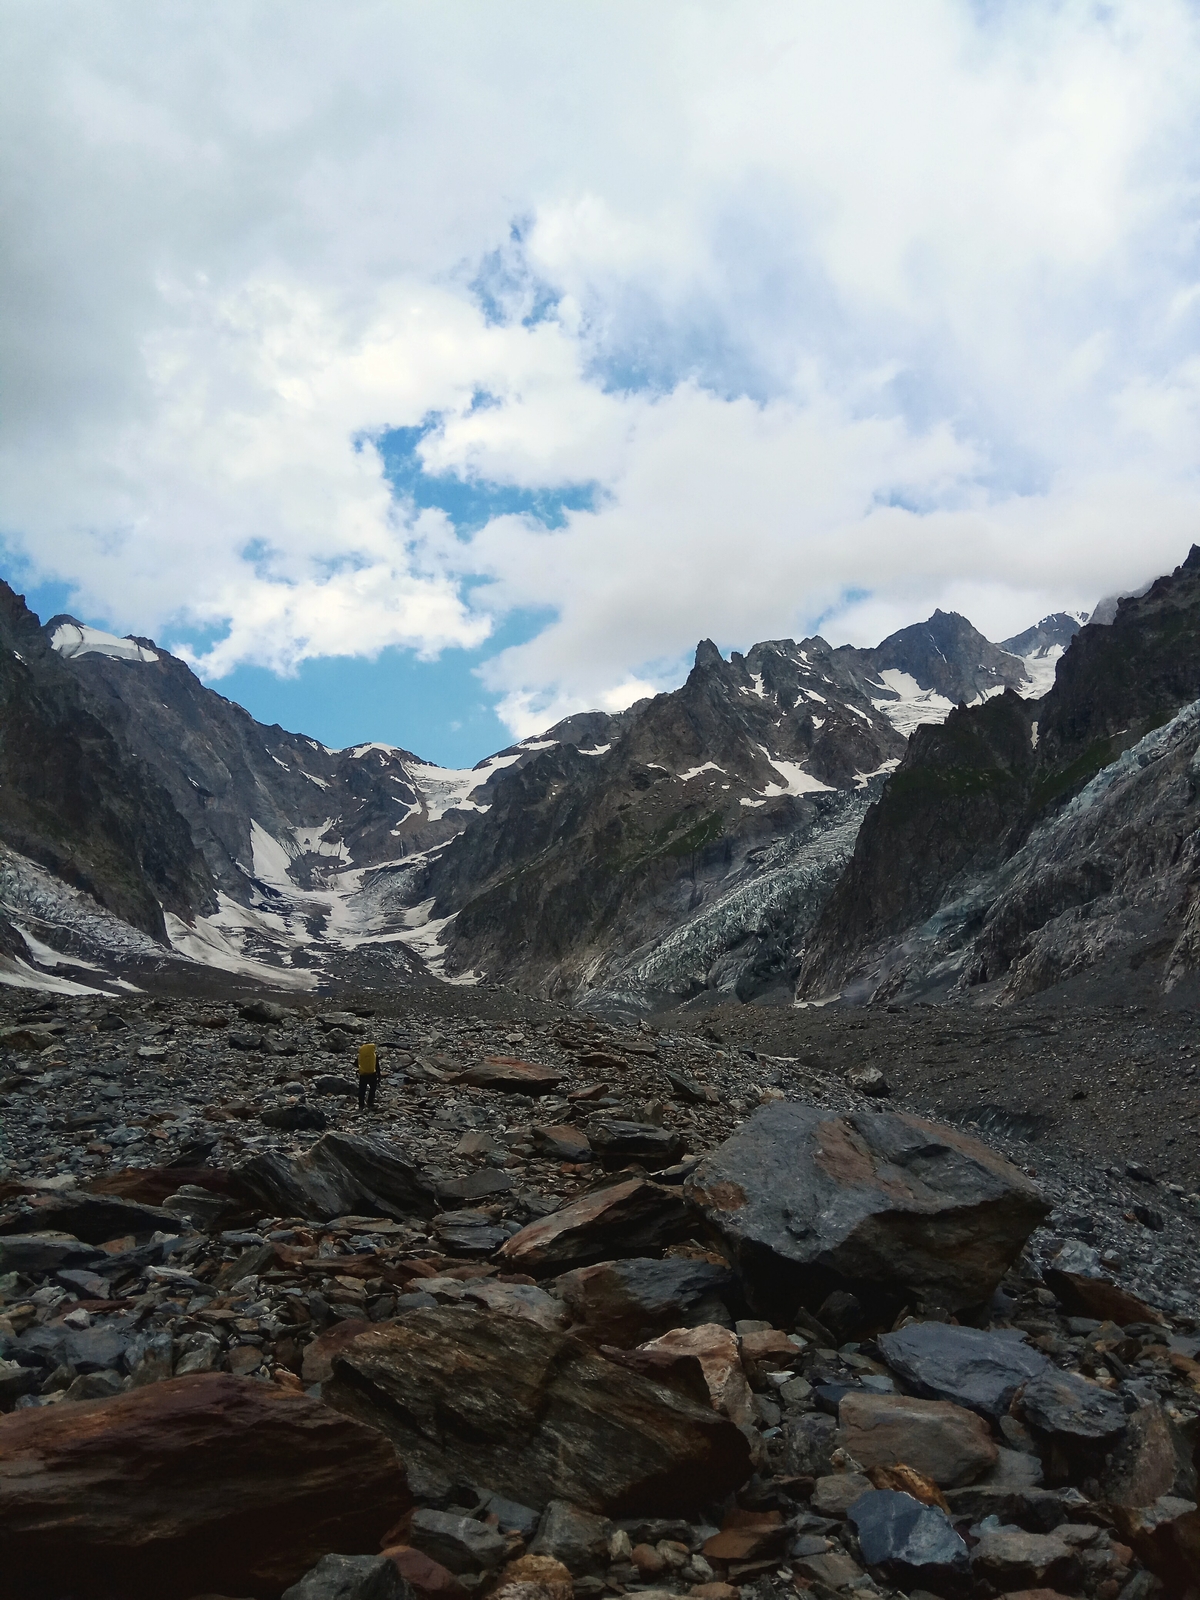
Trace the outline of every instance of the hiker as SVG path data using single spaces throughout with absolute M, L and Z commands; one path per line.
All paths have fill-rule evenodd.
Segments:
M 372 1042 L 364 1042 L 358 1049 L 358 1110 L 374 1109 L 380 1073 L 376 1045 Z

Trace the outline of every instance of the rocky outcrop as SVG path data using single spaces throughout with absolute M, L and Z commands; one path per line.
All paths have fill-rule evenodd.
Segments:
M 684 1187 L 735 1262 L 751 1304 L 777 1316 L 793 1313 L 799 1304 L 815 1311 L 834 1289 L 852 1292 L 865 1304 L 917 1302 L 954 1311 L 986 1303 L 1003 1274 L 1048 1209 L 1033 1183 L 1012 1165 L 969 1136 L 899 1113 L 860 1113 L 838 1118 L 817 1107 L 782 1101 L 764 1107 L 697 1168 Z
M 210 875 L 159 772 L 121 745 L 90 704 L 68 665 L 50 648 L 36 618 L 6 584 L 0 587 L 0 840 L 20 856 L 33 861 L 143 933 L 165 943 L 163 908 L 183 912 L 215 905 Z
M 995 983 L 1004 999 L 1019 998 L 1089 970 L 1140 970 L 1144 965 L 1166 989 L 1200 970 L 1200 950 L 1190 924 L 1197 866 L 1190 846 L 1198 798 L 1191 766 L 1200 738 L 1194 705 L 1200 686 L 1200 547 L 1194 547 L 1186 562 L 1139 597 L 1121 601 L 1112 624 L 1084 626 L 1059 660 L 1054 685 L 1040 702 L 1024 701 L 1008 692 L 978 708 L 955 710 L 942 727 L 919 728 L 886 791 L 864 820 L 851 861 L 828 900 L 804 957 L 798 992 L 807 998 L 843 990 L 857 999 L 917 997 Z
M 413 1471 L 427 1478 L 464 1476 L 525 1504 L 541 1505 L 558 1497 L 597 1512 L 670 1514 L 693 1508 L 740 1485 L 749 1474 L 749 1447 L 743 1434 L 723 1418 L 646 1377 L 614 1366 L 570 1336 L 521 1319 L 450 1308 L 409 1311 L 389 1326 L 360 1336 L 334 1359 L 334 1376 L 324 1393 L 344 1413 L 387 1433 Z
M 5 1584 L 15 1593 L 68 1592 L 85 1576 L 93 1590 L 139 1600 L 206 1592 L 277 1596 L 332 1548 L 371 1550 L 409 1503 L 403 1469 L 386 1439 L 304 1396 L 222 1373 L 170 1379 L 114 1398 L 0 1417 L 0 1542 L 4 1550 Z

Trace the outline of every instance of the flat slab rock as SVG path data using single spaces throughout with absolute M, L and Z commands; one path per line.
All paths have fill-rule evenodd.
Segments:
M 1031 1233 L 1050 1210 L 1032 1182 L 1007 1160 L 960 1131 L 897 1112 L 858 1112 L 840 1116 L 816 1106 L 778 1100 L 759 1109 L 731 1138 L 703 1161 L 685 1184 L 685 1191 L 722 1238 L 740 1270 L 751 1304 L 776 1321 L 794 1311 L 798 1302 L 819 1304 L 833 1288 L 850 1289 L 867 1303 L 883 1293 L 955 1311 L 986 1302 Z
M 695 1220 L 693 1211 L 679 1192 L 636 1177 L 588 1193 L 520 1230 L 499 1250 L 500 1257 L 512 1267 L 536 1276 L 553 1274 L 618 1256 L 646 1255 L 686 1235 Z
M 1020 1386 L 1046 1372 L 1051 1364 L 1046 1356 L 1026 1343 L 1020 1329 L 989 1331 L 925 1321 L 879 1336 L 876 1342 L 887 1364 L 916 1393 L 927 1398 L 953 1402 L 994 1420 L 1007 1413 L 1012 1400 Z
M 206 1592 L 273 1598 L 300 1579 L 330 1548 L 377 1549 L 383 1534 L 411 1504 L 403 1469 L 387 1439 L 304 1395 L 229 1374 L 206 1374 L 166 1380 L 107 1399 L 17 1412 L 0 1418 L 0 1546 L 4 1552 L 4 1587 L 13 1594 L 76 1592 L 82 1573 L 99 1592 L 109 1588 L 126 1600 L 151 1600 Z
M 685 1512 L 725 1495 L 745 1481 L 751 1471 L 749 1443 L 739 1429 L 717 1413 L 640 1374 L 611 1363 L 568 1334 L 521 1318 L 453 1306 L 415 1309 L 359 1337 L 333 1359 L 333 1379 L 323 1387 L 323 1398 L 346 1414 L 384 1431 L 407 1462 L 426 1474 L 478 1483 L 524 1505 L 542 1507 L 555 1498 L 604 1514 Z
M 474 1065 L 456 1076 L 453 1081 L 496 1091 L 538 1095 L 551 1092 L 562 1082 L 562 1071 L 510 1057 L 487 1057 L 483 1063 Z

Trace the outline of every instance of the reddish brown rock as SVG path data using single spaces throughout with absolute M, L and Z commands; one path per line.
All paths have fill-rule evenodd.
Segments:
M 538 1095 L 550 1092 L 561 1083 L 563 1075 L 560 1071 L 513 1057 L 493 1056 L 457 1075 L 454 1081 L 465 1083 L 471 1086 L 499 1091 Z
M 517 1269 L 540 1277 L 612 1258 L 647 1255 L 684 1236 L 692 1225 L 694 1214 L 678 1192 L 636 1177 L 589 1193 L 527 1226 L 507 1241 L 498 1255 Z
M 338 1323 L 310 1342 L 304 1349 L 301 1374 L 305 1383 L 309 1384 L 327 1381 L 332 1375 L 332 1360 L 355 1338 L 375 1325 L 365 1319 L 351 1318 Z
M 422 1600 L 466 1600 L 468 1591 L 460 1584 L 456 1576 L 430 1556 L 408 1544 L 389 1545 L 382 1553 L 397 1567 L 401 1575 Z
M 507 1565 L 501 1572 L 496 1582 L 488 1592 L 489 1600 L 573 1600 L 574 1586 L 570 1572 L 562 1563 L 549 1556 L 525 1555 Z
M 225 1374 L 204 1374 L 163 1381 L 108 1399 L 19 1412 L 0 1418 L 0 1535 L 6 1591 L 15 1595 L 77 1592 L 82 1576 L 95 1591 L 120 1593 L 122 1600 L 169 1600 L 206 1591 L 272 1600 L 330 1551 L 371 1552 L 410 1502 L 403 1468 L 387 1440 L 311 1399 L 270 1385 Z
M 523 1505 L 541 1506 L 556 1498 L 605 1514 L 676 1514 L 713 1501 L 743 1483 L 750 1472 L 749 1443 L 728 1420 L 642 1375 L 615 1366 L 568 1334 L 516 1317 L 483 1314 L 462 1306 L 415 1309 L 358 1337 L 334 1362 L 334 1376 L 322 1391 L 333 1406 L 386 1432 L 415 1472 L 484 1484 Z
M 1163 1323 L 1162 1313 L 1107 1279 L 1090 1277 L 1049 1267 L 1045 1273 L 1045 1281 L 1059 1299 L 1068 1314 L 1095 1318 L 1101 1321 L 1111 1321 L 1123 1327 L 1131 1323 Z
M 872 1468 L 907 1466 L 944 1489 L 960 1487 L 975 1482 L 996 1464 L 999 1452 L 982 1417 L 952 1403 L 899 1395 L 847 1393 L 840 1403 L 837 1443 L 869 1473 Z

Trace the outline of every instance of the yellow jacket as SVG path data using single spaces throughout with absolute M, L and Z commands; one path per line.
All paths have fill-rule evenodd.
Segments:
M 358 1075 L 363 1076 L 371 1076 L 377 1072 L 377 1058 L 376 1047 L 374 1043 L 364 1043 L 359 1047 L 358 1056 Z

